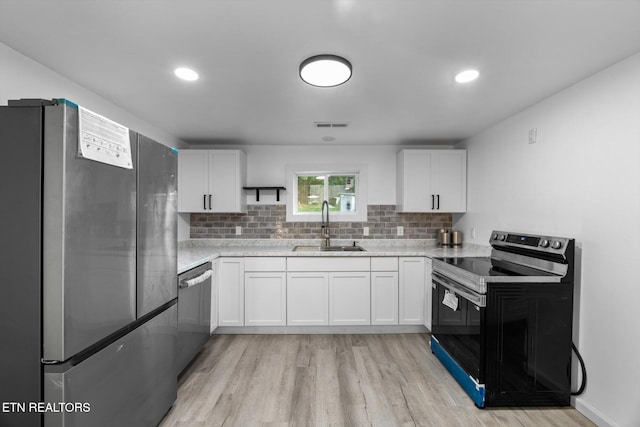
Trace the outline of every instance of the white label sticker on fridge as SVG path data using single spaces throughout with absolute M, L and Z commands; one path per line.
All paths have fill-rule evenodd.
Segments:
M 82 157 L 107 164 L 128 169 L 133 169 L 129 134 L 129 129 L 107 118 L 82 107 L 79 107 L 79 145 L 78 154 Z
M 442 303 L 454 311 L 456 311 L 458 306 L 458 299 L 456 295 L 452 292 L 448 291 L 445 291 L 445 294 Z

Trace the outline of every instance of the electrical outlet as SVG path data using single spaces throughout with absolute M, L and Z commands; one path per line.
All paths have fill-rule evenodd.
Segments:
M 475 239 L 476 237 L 476 231 L 475 227 L 472 227 L 471 230 L 470 234 L 472 239 Z
M 240 226 L 236 226 L 235 233 L 237 235 L 241 235 L 242 233 L 242 227 Z
M 537 142 L 537 128 L 530 128 L 528 132 L 528 142 L 529 144 L 533 144 Z
M 404 235 L 404 231 L 403 226 L 397 226 L 397 236 L 402 236 Z
M 369 236 L 369 227 L 365 226 L 364 228 L 363 226 L 363 236 Z

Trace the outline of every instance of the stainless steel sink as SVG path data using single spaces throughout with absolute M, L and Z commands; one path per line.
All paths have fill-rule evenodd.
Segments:
M 293 252 L 352 252 L 365 251 L 365 249 L 359 246 L 331 246 L 327 247 L 315 246 L 296 246 L 293 248 Z

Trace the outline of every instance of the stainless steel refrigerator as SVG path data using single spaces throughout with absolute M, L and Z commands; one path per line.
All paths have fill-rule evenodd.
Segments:
M 0 107 L 0 162 L 1 178 L 0 237 L 2 243 L 0 299 L 0 406 L 0 426 L 155 426 L 176 399 L 177 292 L 176 152 L 133 131 L 129 131 L 131 168 L 124 168 L 92 160 L 80 155 L 79 106 L 63 99 L 51 101 L 37 100 L 10 101 L 8 106 Z

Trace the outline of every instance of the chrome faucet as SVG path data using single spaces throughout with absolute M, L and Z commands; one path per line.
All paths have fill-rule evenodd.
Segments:
M 321 247 L 330 247 L 330 238 L 329 215 L 329 203 L 325 200 L 322 204 L 322 215 L 321 234 L 322 239 Z M 325 219 L 325 205 L 326 207 L 326 222 Z

